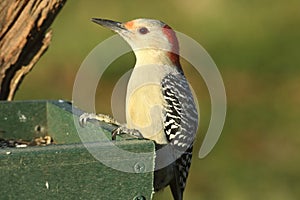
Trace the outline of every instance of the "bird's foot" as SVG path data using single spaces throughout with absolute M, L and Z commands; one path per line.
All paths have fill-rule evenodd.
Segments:
M 111 117 L 107 115 L 101 114 L 89 113 L 85 113 L 79 116 L 79 124 L 83 127 L 85 126 L 88 121 L 94 121 L 92 120 L 104 122 L 110 124 L 117 126 L 117 128 L 112 131 L 112 140 L 115 140 L 117 135 L 121 135 L 125 134 L 138 138 L 144 138 L 140 132 L 138 130 L 134 129 L 130 129 L 121 124 Z
M 92 121 L 92 120 L 104 122 L 110 124 L 117 126 L 121 126 L 121 124 L 111 117 L 107 115 L 101 114 L 89 113 L 85 113 L 81 115 L 80 115 L 79 119 L 79 123 L 82 127 L 86 125 L 87 121 Z
M 136 138 L 144 138 L 140 132 L 141 131 L 139 131 L 135 129 L 130 129 L 124 126 L 119 126 L 119 127 L 114 130 L 113 129 L 112 136 L 112 140 L 115 140 L 117 135 L 127 134 L 128 135 L 132 136 Z

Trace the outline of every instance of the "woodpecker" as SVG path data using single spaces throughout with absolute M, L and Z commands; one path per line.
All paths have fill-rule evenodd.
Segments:
M 154 190 L 158 191 L 170 185 L 172 194 L 175 200 L 182 200 L 185 187 L 191 162 L 193 145 L 198 126 L 198 114 L 193 96 L 191 90 L 180 63 L 179 46 L 175 31 L 168 25 L 158 20 L 148 19 L 137 19 L 123 23 L 105 19 L 93 18 L 92 21 L 117 33 L 130 45 L 134 52 L 136 59 L 136 63 L 131 74 L 127 87 L 126 100 L 126 126 L 122 126 L 117 130 L 117 134 L 123 132 L 135 135 L 140 135 L 143 137 L 154 141 L 156 145 L 156 170 L 154 174 Z M 100 119 L 95 115 L 84 115 L 79 119 L 82 121 L 89 119 Z M 113 124 L 121 125 L 113 120 Z

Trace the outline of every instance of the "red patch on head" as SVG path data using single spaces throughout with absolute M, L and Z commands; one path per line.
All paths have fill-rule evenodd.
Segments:
M 170 59 L 173 63 L 174 64 L 179 67 L 180 66 L 179 57 L 179 44 L 176 35 L 174 31 L 170 26 L 166 25 L 164 25 L 163 28 L 163 32 L 166 36 L 169 42 L 172 46 L 171 52 L 169 52 L 169 57 Z
M 124 24 L 124 25 L 128 30 L 133 29 L 134 25 L 134 22 L 132 21 L 130 21 Z

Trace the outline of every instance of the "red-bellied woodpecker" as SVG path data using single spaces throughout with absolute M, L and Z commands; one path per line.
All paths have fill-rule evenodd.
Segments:
M 123 23 L 104 19 L 93 18 L 92 21 L 116 32 L 132 47 L 136 57 L 136 63 L 128 83 L 126 98 L 126 126 L 120 126 L 116 133 L 124 132 L 150 139 L 156 143 L 157 152 L 163 149 L 165 149 L 156 155 L 156 168 L 154 180 L 154 188 L 156 192 L 169 185 L 175 200 L 182 200 L 191 162 L 193 145 L 198 125 L 198 115 L 193 96 L 188 83 L 183 72 L 179 59 L 179 44 L 175 32 L 166 24 L 158 20 L 146 19 L 138 19 Z M 97 119 L 102 117 L 84 114 L 80 119 L 82 122 L 92 118 Z

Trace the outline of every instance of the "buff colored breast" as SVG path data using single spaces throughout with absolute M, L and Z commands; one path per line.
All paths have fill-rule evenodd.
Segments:
M 161 106 L 165 104 L 161 91 L 161 86 L 155 83 L 150 83 L 141 86 L 132 91 L 129 95 L 130 95 L 127 108 L 127 124 L 129 128 L 134 128 L 139 130 L 145 138 L 153 140 L 160 144 L 164 144 L 168 142 L 167 141 L 165 135 L 160 133 L 163 132 L 163 106 Z

